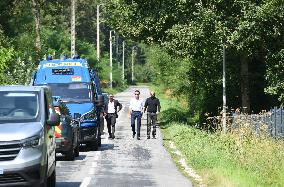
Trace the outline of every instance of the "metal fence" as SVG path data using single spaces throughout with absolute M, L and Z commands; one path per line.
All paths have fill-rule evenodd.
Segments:
M 284 125 L 283 121 L 284 113 L 283 107 L 278 108 L 276 107 L 275 107 L 269 111 L 270 115 L 268 119 L 266 119 L 267 125 L 268 123 L 269 131 L 270 135 L 277 137 L 279 137 L 284 138 Z
M 284 138 L 284 111 L 283 107 L 275 107 L 269 111 L 262 111 L 261 113 L 257 114 L 253 114 L 249 115 L 241 113 L 233 113 L 233 112 L 227 115 L 227 127 L 228 131 L 233 132 L 237 132 L 246 129 L 251 131 L 256 134 L 260 135 L 261 134 L 266 134 L 271 136 L 280 138 Z M 208 117 L 207 120 L 205 127 L 206 127 L 208 131 L 215 131 L 222 130 L 222 117 L 220 116 L 216 116 L 212 117 Z

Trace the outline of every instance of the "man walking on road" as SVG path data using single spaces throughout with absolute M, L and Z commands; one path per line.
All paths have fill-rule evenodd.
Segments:
M 115 137 L 114 132 L 115 134 L 115 127 L 116 119 L 118 116 L 117 112 L 118 112 L 122 109 L 122 105 L 118 102 L 118 100 L 113 99 L 113 94 L 110 94 L 108 103 L 105 104 L 104 111 L 105 118 L 107 122 L 107 126 L 109 135 L 109 139 L 110 138 L 114 139 Z M 118 111 L 117 109 L 118 106 Z
M 135 128 L 135 121 L 137 118 L 137 139 L 140 140 L 140 133 L 141 123 L 141 119 L 143 112 L 143 101 L 140 97 L 139 99 L 140 92 L 141 91 L 137 90 L 135 92 L 135 98 L 132 98 L 130 102 L 129 110 L 129 114 L 131 117 L 131 125 L 133 134 L 133 138 L 134 138 L 136 133 Z
M 147 139 L 150 139 L 151 128 L 151 124 L 153 126 L 152 135 L 153 138 L 155 138 L 156 134 L 156 129 L 157 113 L 161 112 L 160 111 L 160 103 L 159 99 L 155 97 L 155 92 L 151 91 L 150 93 L 150 97 L 146 99 L 146 101 L 144 107 L 144 114 L 147 108 Z

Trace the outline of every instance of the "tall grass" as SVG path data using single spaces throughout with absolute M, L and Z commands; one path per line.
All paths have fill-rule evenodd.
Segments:
M 203 179 L 204 183 L 210 186 L 284 186 L 284 144 L 282 140 L 273 139 L 267 136 L 256 136 L 249 130 L 245 128 L 239 130 L 238 133 L 232 133 L 222 134 L 217 132 L 211 133 L 195 128 L 188 122 L 185 110 L 180 107 L 177 100 L 161 97 L 162 111 L 160 120 L 160 124 L 165 140 L 173 141 L 186 158 L 189 165 L 196 169 Z

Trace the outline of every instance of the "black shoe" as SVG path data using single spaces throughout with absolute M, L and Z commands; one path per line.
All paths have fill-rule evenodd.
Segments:
M 155 135 L 153 135 L 152 138 L 155 139 L 156 139 Z
M 150 136 L 147 136 L 147 139 L 150 139 Z
M 115 135 L 112 135 L 112 139 L 115 139 Z
M 140 140 L 140 137 L 137 137 L 137 140 Z
M 134 138 L 136 133 L 133 133 L 133 138 Z
M 113 137 L 111 136 L 110 134 L 108 137 L 109 139 Z

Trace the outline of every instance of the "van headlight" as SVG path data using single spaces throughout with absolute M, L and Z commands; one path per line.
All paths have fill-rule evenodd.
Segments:
M 91 111 L 86 113 L 81 116 L 80 121 L 82 122 L 88 120 L 86 121 L 91 121 L 96 120 L 97 116 L 95 111 L 93 110 Z
M 41 137 L 37 136 L 33 136 L 35 137 L 31 137 L 23 140 L 22 142 L 22 146 L 25 148 L 36 147 L 42 144 L 42 142 L 43 142 Z

